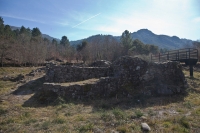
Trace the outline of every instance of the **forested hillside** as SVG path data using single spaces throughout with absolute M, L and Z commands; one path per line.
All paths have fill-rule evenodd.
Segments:
M 4 22 L 2 18 L 0 18 L 0 62 L 2 66 L 6 63 L 10 63 L 14 65 L 25 65 L 23 66 L 30 65 L 38 65 L 44 63 L 45 60 L 56 58 L 61 58 L 61 59 L 65 58 L 69 58 L 72 56 L 73 52 L 74 49 L 70 46 L 68 38 L 65 36 L 62 37 L 60 42 L 59 44 L 55 38 L 51 42 L 48 38 L 43 38 L 40 29 L 36 27 L 32 29 L 26 28 L 22 25 L 20 29 L 11 30 L 11 27 L 8 25 L 4 25 Z
M 179 37 L 175 36 L 169 37 L 171 36 L 163 35 L 157 35 L 150 31 L 151 30 L 145 29 L 141 29 L 136 32 L 130 32 L 131 36 L 132 39 L 134 40 L 138 39 L 139 40 L 145 44 L 153 44 L 163 49 L 177 49 L 181 48 L 188 47 L 192 46 L 193 42 L 192 40 L 186 39 L 180 39 Z M 86 40 L 89 42 L 91 42 L 95 39 L 104 40 L 105 37 L 108 36 L 110 37 L 108 38 L 112 38 L 115 39 L 117 42 L 121 42 L 120 41 L 121 36 L 103 35 L 93 35 L 95 36 L 91 36 L 85 39 Z M 71 41 L 70 44 L 75 45 L 79 43 L 80 43 L 81 40 L 76 40 L 78 41 Z
M 0 18 L 0 62 L 1 66 L 7 65 L 18 66 L 35 66 L 43 64 L 47 61 L 52 60 L 56 60 L 56 59 L 69 62 L 73 61 L 80 62 L 91 62 L 97 60 L 107 60 L 112 61 L 121 56 L 126 55 L 133 55 L 131 56 L 139 55 L 143 55 L 147 56 L 150 54 L 156 54 L 159 52 L 163 53 L 167 51 L 166 47 L 161 49 L 159 47 L 153 44 L 145 44 L 138 39 L 133 39 L 133 34 L 127 30 L 124 31 L 121 36 L 117 38 L 110 35 L 96 35 L 88 38 L 84 40 L 80 40 L 75 42 L 69 42 L 69 39 L 64 34 L 60 41 L 57 39 L 52 39 L 47 35 L 42 34 L 38 27 L 32 29 L 21 26 L 21 28 L 14 28 L 8 25 L 4 25 L 3 18 Z M 195 41 L 195 47 L 199 47 L 199 43 Z M 144 37 L 140 39 L 142 40 L 149 39 Z M 172 37 L 176 40 L 178 38 Z M 144 32 L 145 31 L 139 31 Z
M 192 45 L 193 41 L 188 39 L 180 39 L 179 37 L 175 36 L 169 37 L 171 36 L 163 35 L 157 35 L 150 31 L 151 30 L 146 29 L 143 29 L 139 30 L 137 32 L 133 32 L 131 35 L 133 39 L 138 39 L 142 41 L 143 43 L 154 44 L 160 47 L 161 48 L 173 49 L 177 49 L 190 46 Z

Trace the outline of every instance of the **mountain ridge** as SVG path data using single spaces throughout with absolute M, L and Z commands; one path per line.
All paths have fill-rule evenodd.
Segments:
M 133 40 L 138 39 L 145 44 L 152 44 L 160 47 L 161 48 L 173 49 L 182 48 L 187 46 L 191 46 L 193 42 L 192 40 L 183 38 L 183 39 L 180 38 L 176 36 L 160 35 L 158 35 L 147 29 L 141 29 L 139 30 L 131 33 L 131 36 Z M 76 45 L 81 43 L 81 41 L 86 40 L 88 42 L 93 42 L 90 40 L 95 40 L 95 38 L 101 40 L 102 40 L 103 37 L 109 36 L 109 37 L 114 39 L 119 42 L 120 42 L 120 38 L 121 36 L 103 35 L 97 34 L 99 35 L 94 35 L 87 38 L 74 41 L 70 41 L 71 46 L 72 45 Z
M 147 29 L 141 29 L 139 30 L 131 33 L 131 36 L 133 40 L 138 39 L 145 44 L 153 44 L 160 47 L 161 48 L 173 49 L 182 48 L 187 46 L 191 46 L 193 42 L 192 40 L 183 38 L 179 38 L 178 36 L 171 36 L 160 34 L 162 35 L 158 35 Z M 81 39 L 73 41 L 70 41 L 70 44 L 74 46 L 78 45 L 79 44 L 84 40 L 91 43 L 97 40 L 101 42 L 102 41 L 103 41 L 107 38 L 115 40 L 118 42 L 120 42 L 120 36 L 104 35 L 96 34 L 98 35 L 93 35 L 88 37 L 88 38 Z M 50 36 L 47 34 L 42 34 L 42 37 L 45 38 L 49 39 L 51 41 L 54 39 L 56 39 L 59 43 L 60 41 L 61 40 Z M 12 26 L 10 26 L 12 30 L 20 29 L 20 27 Z

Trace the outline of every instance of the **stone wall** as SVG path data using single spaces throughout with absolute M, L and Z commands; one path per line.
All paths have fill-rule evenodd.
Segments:
M 110 67 L 85 67 L 69 66 L 65 66 L 59 65 L 61 66 L 51 66 L 47 68 L 47 70 L 45 78 L 46 82 L 54 82 L 58 83 L 71 82 L 80 81 L 93 78 L 97 78 L 109 76 L 111 71 L 110 72 Z
M 59 96 L 65 97 L 67 99 L 75 98 L 76 99 L 93 98 L 111 97 L 116 96 L 117 88 L 116 80 L 113 78 L 105 77 L 103 77 L 91 83 L 89 80 L 87 84 L 81 84 L 81 82 L 77 82 L 77 84 L 67 85 L 62 83 L 58 84 L 54 83 L 44 83 L 43 88 L 44 91 L 52 91 L 56 93 Z
M 150 63 L 143 60 L 139 58 L 135 58 L 126 56 L 120 58 L 116 61 L 113 64 L 114 74 L 116 79 L 120 85 L 126 91 L 128 87 L 130 89 L 126 92 L 130 94 L 131 92 L 136 93 L 142 93 L 146 95 L 170 95 L 180 93 L 184 90 L 184 86 L 187 84 L 184 75 L 182 71 L 182 66 L 177 62 L 172 62 L 154 63 Z
M 112 63 L 111 67 L 89 67 L 81 68 L 83 67 L 61 66 L 55 66 L 48 69 L 46 77 L 46 81 L 55 83 L 45 83 L 42 88 L 44 92 L 47 91 L 53 91 L 58 95 L 67 98 L 72 98 L 81 99 L 86 98 L 109 97 L 117 97 L 115 96 L 124 97 L 133 97 L 137 95 L 159 96 L 162 95 L 171 95 L 181 93 L 185 90 L 186 81 L 183 73 L 181 65 L 177 62 L 151 63 L 145 61 L 137 57 L 123 56 Z M 77 81 L 86 80 L 83 82 L 77 82 Z M 91 79 L 95 77 L 97 79 Z M 67 81 L 69 83 L 63 83 Z

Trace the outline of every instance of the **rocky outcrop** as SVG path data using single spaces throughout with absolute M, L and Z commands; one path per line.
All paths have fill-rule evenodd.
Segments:
M 173 62 L 155 63 L 147 62 L 141 59 L 136 57 L 125 56 L 120 58 L 107 67 L 85 67 L 63 66 L 53 66 L 48 68 L 46 75 L 46 79 L 47 83 L 44 83 L 43 88 L 42 87 L 43 92 L 51 91 L 62 97 L 69 98 L 81 99 L 86 98 L 118 97 L 133 97 L 136 95 L 152 96 L 163 95 L 171 95 L 181 93 L 184 91 L 184 87 L 186 84 L 185 78 L 180 64 L 177 62 Z

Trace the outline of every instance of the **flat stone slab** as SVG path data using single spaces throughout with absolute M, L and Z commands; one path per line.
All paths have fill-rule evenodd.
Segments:
M 91 79 L 90 79 L 82 81 L 73 82 L 61 83 L 44 83 L 44 85 L 50 85 L 55 86 L 53 85 L 57 86 L 70 87 L 68 86 L 78 85 L 83 86 L 89 84 L 94 84 L 98 82 L 99 81 L 101 80 L 99 79 L 93 78 Z

